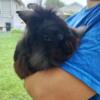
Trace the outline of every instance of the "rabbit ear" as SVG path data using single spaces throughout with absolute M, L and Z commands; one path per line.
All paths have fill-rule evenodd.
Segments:
M 81 26 L 77 28 L 71 28 L 73 32 L 77 34 L 79 37 L 83 36 L 83 34 L 87 29 L 89 27 L 85 26 Z
M 27 24 L 28 21 L 31 16 L 32 16 L 33 12 L 34 11 L 30 11 L 26 10 L 27 11 L 18 11 L 16 12 L 23 21 Z

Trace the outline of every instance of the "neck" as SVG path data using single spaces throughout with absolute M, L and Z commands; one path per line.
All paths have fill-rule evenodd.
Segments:
M 90 8 L 98 4 L 100 4 L 100 1 L 98 0 L 87 0 L 87 7 Z

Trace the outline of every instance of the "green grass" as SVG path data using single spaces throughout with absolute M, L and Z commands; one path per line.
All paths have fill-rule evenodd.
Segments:
M 23 85 L 23 81 L 19 79 L 14 71 L 13 66 L 13 55 L 15 46 L 21 34 L 22 33 L 14 31 L 10 33 L 0 33 L 0 100 L 31 100 L 31 99 L 26 92 L 26 90 L 25 90 Z

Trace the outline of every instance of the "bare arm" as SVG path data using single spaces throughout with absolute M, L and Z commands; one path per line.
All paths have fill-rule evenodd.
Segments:
M 95 92 L 88 87 L 79 80 L 74 77 L 68 73 L 58 68 L 57 68 L 55 69 L 54 69 L 46 71 L 39 72 L 31 76 L 26 79 L 25 80 L 25 87 L 30 95 L 31 95 L 32 98 L 35 98 L 35 100 L 88 100 L 88 98 L 96 94 L 95 93 Z

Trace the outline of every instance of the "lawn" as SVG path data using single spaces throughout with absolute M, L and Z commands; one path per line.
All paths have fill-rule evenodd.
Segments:
M 14 71 L 13 66 L 13 56 L 14 50 L 16 43 L 18 40 L 21 34 L 21 32 L 15 31 L 8 33 L 0 33 L 0 100 L 31 100 L 31 99 L 26 92 L 23 86 L 23 81 L 18 78 Z

